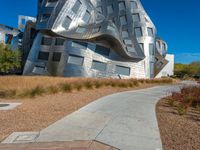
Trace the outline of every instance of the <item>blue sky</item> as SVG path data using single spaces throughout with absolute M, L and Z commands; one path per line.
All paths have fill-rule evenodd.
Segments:
M 192 61 L 200 61 L 200 9 L 199 11 L 200 1 L 198 0 L 141 0 L 147 12 L 156 26 L 158 31 L 158 35 L 164 39 L 168 43 L 169 47 L 168 52 L 175 54 L 175 61 L 177 62 L 188 63 Z M 37 10 L 37 0 L 11 0 L 7 1 L 1 1 L 0 18 L 0 24 L 5 24 L 10 26 L 17 27 L 17 17 L 19 14 L 31 16 L 36 16 Z

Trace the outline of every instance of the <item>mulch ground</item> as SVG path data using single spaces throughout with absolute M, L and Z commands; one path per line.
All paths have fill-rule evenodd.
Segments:
M 141 85 L 140 87 L 132 88 L 119 88 L 105 87 L 103 88 L 90 90 L 74 91 L 71 93 L 60 93 L 53 95 L 48 95 L 34 98 L 30 99 L 20 99 L 10 100 L 0 99 L 0 102 L 18 102 L 23 104 L 14 109 L 9 111 L 0 111 L 0 141 L 2 141 L 13 132 L 39 131 L 44 128 L 45 128 L 67 115 L 94 101 L 101 97 L 111 94 L 123 91 L 145 88 L 155 86 L 155 84 L 148 84 L 146 85 Z
M 196 110 L 191 108 L 187 115 L 181 116 L 177 114 L 176 108 L 169 106 L 166 100 L 162 99 L 164 100 L 159 101 L 157 105 L 157 114 L 158 122 L 161 134 L 161 137 L 163 145 L 164 150 L 200 150 L 200 113 Z

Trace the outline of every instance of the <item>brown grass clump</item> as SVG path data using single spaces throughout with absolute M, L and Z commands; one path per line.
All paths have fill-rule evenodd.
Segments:
M 85 88 L 86 89 L 92 89 L 96 88 L 96 89 L 104 87 L 117 87 L 122 88 L 137 87 L 141 84 L 162 84 L 171 83 L 174 81 L 170 78 L 160 79 L 108 79 L 86 78 L 70 78 L 52 77 L 30 76 L 2 76 L 4 77 L 0 77 L 0 98 L 15 98 L 19 97 L 22 98 L 29 97 L 31 98 L 45 94 L 53 94 L 61 92 L 71 92 L 75 90 L 79 91 Z
M 200 106 L 200 86 L 192 86 L 188 87 L 183 87 L 180 92 L 173 92 L 172 95 L 167 98 L 168 102 L 169 105 L 176 108 L 179 115 L 183 115 L 187 114 L 188 111 L 191 107 L 196 109 L 199 110 Z

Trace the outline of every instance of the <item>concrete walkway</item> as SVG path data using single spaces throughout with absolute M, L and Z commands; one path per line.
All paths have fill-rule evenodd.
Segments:
M 104 97 L 90 104 L 60 120 L 41 131 L 39 136 L 36 142 L 46 142 L 84 140 L 86 141 L 95 140 L 112 146 L 122 150 L 161 150 L 162 146 L 156 117 L 155 108 L 157 101 L 164 97 L 172 91 L 177 91 L 181 88 L 177 85 L 173 85 L 171 86 L 159 86 L 147 89 L 138 90 L 119 93 Z

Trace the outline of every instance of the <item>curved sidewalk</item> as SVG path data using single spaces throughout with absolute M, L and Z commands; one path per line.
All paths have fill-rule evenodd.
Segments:
M 162 150 L 162 145 L 160 135 L 157 123 L 155 108 L 157 101 L 174 91 L 180 90 L 179 85 L 170 85 L 168 86 L 159 86 L 147 89 L 138 90 L 119 93 L 104 97 L 90 104 L 58 121 L 40 132 L 40 134 L 36 141 L 41 142 L 67 141 L 94 140 L 104 143 L 122 150 Z

